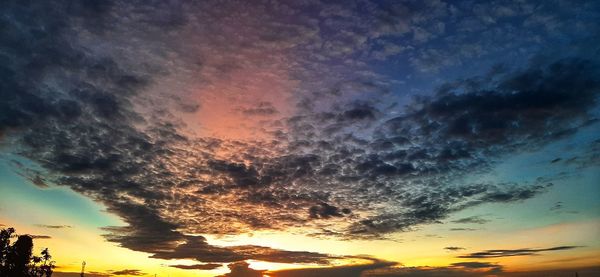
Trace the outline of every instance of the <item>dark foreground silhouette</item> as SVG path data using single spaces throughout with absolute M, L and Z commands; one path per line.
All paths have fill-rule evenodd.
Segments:
M 27 235 L 16 235 L 14 227 L 0 230 L 0 277 L 51 277 L 55 266 L 55 262 L 51 260 L 51 256 L 47 248 L 41 251 L 40 256 L 34 256 L 32 251 L 33 247 L 33 240 L 31 236 Z M 16 241 L 12 242 L 10 241 L 16 237 Z

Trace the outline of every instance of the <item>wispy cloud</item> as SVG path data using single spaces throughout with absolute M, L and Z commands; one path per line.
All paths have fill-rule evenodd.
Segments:
M 48 239 L 52 238 L 51 236 L 45 235 L 27 235 L 34 239 Z
M 453 231 L 475 231 L 480 229 L 470 228 L 451 228 L 448 230 Z
M 449 247 L 445 247 L 444 249 L 450 251 L 456 251 L 465 250 L 466 248 L 454 246 L 447 246 Z
M 43 228 L 52 229 L 59 229 L 72 228 L 72 226 L 68 225 L 52 225 L 40 224 L 36 224 L 35 226 Z
M 111 271 L 110 274 L 115 275 L 121 275 L 136 276 L 140 276 L 147 275 L 140 270 L 136 269 L 122 269 L 124 270 Z
M 452 223 L 467 224 L 484 224 L 490 222 L 490 220 L 483 218 L 479 216 L 473 216 L 469 217 L 466 217 L 451 221 Z
M 170 267 L 189 270 L 210 270 L 218 268 L 223 266 L 222 264 L 218 263 L 208 263 L 204 264 L 184 265 L 170 265 Z
M 476 252 L 464 255 L 458 256 L 460 258 L 497 258 L 501 257 L 522 256 L 536 255 L 537 253 L 544 252 L 560 251 L 565 250 L 570 250 L 581 246 L 557 246 L 559 247 L 545 248 L 527 248 L 519 249 L 489 250 L 478 252 Z
M 371 263 L 342 266 L 318 268 L 306 268 L 286 270 L 267 272 L 272 276 L 278 277 L 323 276 L 338 277 L 355 277 L 364 276 L 365 272 L 376 269 L 382 268 L 386 268 L 397 265 L 398 263 L 379 260 L 372 260 Z

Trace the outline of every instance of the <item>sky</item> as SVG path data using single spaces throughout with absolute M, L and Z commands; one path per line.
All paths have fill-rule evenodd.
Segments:
M 600 267 L 600 2 L 596 1 L 366 1 L 272 1 L 136 1 L 125 0 L 85 1 L 6 1 L 0 6 L 0 226 L 33 236 L 35 251 L 48 247 L 57 265 L 56 277 L 78 276 L 84 260 L 86 276 L 210 276 L 233 277 L 339 276 L 352 277 L 437 276 L 575 276 L 599 276 Z

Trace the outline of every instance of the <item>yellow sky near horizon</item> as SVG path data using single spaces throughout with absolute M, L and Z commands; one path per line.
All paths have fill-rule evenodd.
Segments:
M 251 236 L 246 235 L 219 237 L 207 236 L 209 244 L 221 246 L 229 246 L 250 244 L 294 251 L 314 251 L 314 249 L 327 249 L 326 253 L 336 255 L 365 255 L 365 249 L 378 249 L 374 258 L 397 262 L 403 266 L 412 267 L 444 267 L 456 263 L 474 260 L 455 258 L 460 253 L 480 251 L 487 249 L 517 249 L 527 245 L 531 247 L 593 241 L 600 227 L 600 220 L 589 221 L 556 224 L 504 233 L 493 233 L 494 240 L 489 239 L 492 234 L 488 231 L 464 233 L 448 232 L 442 234 L 432 226 L 426 226 L 419 230 L 396 235 L 398 241 L 385 240 L 377 241 L 350 241 L 328 240 L 280 232 L 255 232 Z M 86 271 L 108 273 L 119 270 L 136 269 L 148 274 L 175 276 L 212 276 L 228 272 L 226 266 L 212 271 L 187 270 L 172 268 L 167 265 L 184 264 L 189 265 L 197 263 L 190 260 L 164 260 L 149 258 L 147 253 L 129 250 L 106 241 L 101 235 L 103 231 L 98 229 L 77 227 L 56 229 L 51 229 L 20 223 L 15 219 L 0 217 L 0 222 L 6 225 L 15 227 L 20 234 L 42 234 L 51 236 L 51 239 L 35 239 L 36 252 L 47 246 L 59 266 L 56 271 L 77 272 L 81 266 L 81 261 L 86 260 Z M 483 259 L 477 261 L 493 262 L 503 265 L 505 271 L 532 271 L 564 268 L 564 261 L 569 261 L 569 267 L 588 267 L 600 264 L 600 256 L 596 255 L 600 248 L 597 244 L 571 250 L 542 253 L 538 255 Z M 276 270 L 307 267 L 312 265 L 300 264 L 282 264 L 250 260 L 251 267 L 257 269 Z M 450 242 L 467 249 L 458 252 L 443 250 Z M 569 242 L 558 240 L 568 234 L 575 239 Z M 437 236 L 443 236 L 444 240 L 431 235 L 435 231 Z M 338 266 L 348 262 L 338 262 Z

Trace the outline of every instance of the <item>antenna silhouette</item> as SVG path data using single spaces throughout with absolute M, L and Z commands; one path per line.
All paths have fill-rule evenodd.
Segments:
M 80 276 L 83 277 L 84 277 L 84 271 L 86 263 L 84 260 L 82 263 L 81 273 Z

